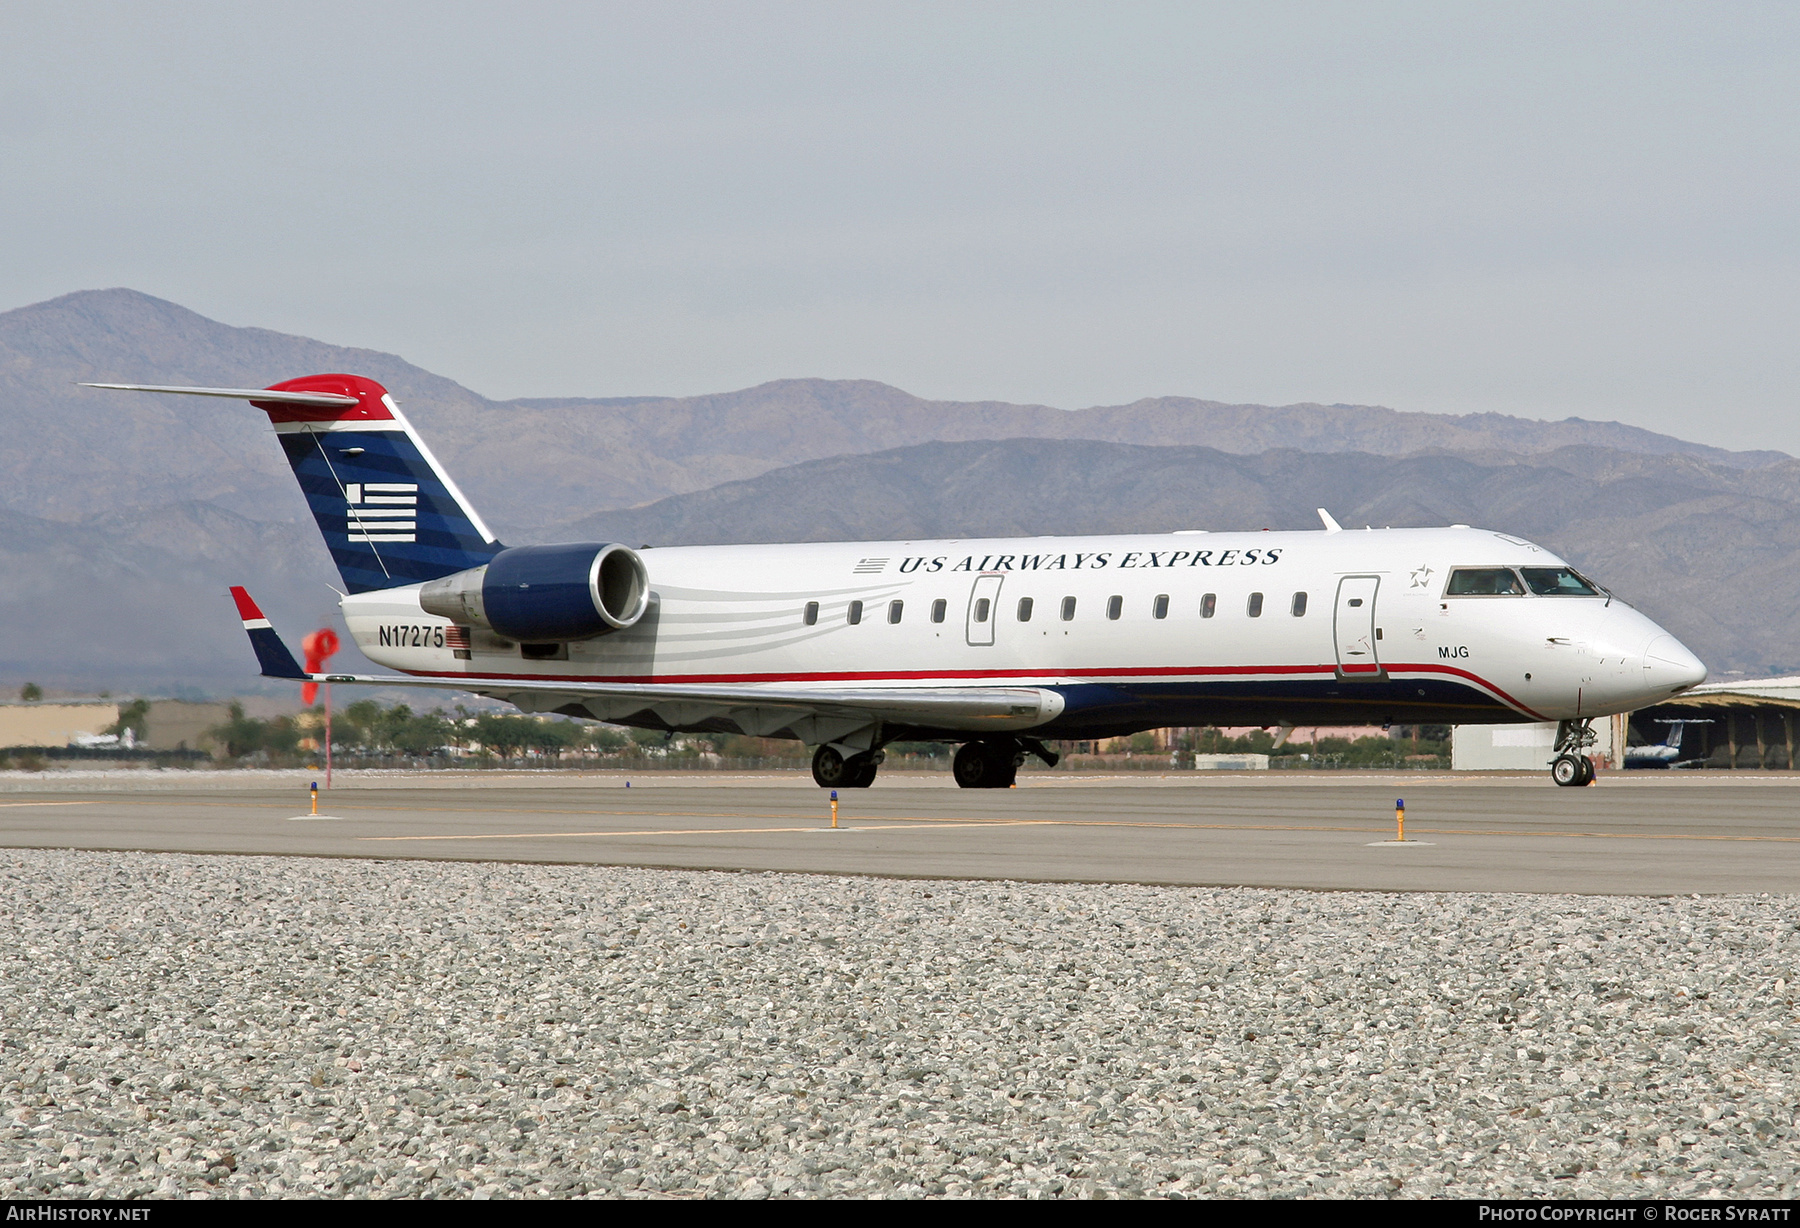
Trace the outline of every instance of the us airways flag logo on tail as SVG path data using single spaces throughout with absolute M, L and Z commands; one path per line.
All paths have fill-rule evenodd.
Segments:
M 416 542 L 418 485 L 414 483 L 350 483 L 346 485 L 347 529 L 349 542 Z

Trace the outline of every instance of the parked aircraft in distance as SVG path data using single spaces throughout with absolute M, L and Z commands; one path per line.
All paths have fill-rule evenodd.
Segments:
M 1681 719 L 1663 719 L 1655 722 L 1669 726 L 1665 739 L 1659 744 L 1627 745 L 1622 764 L 1628 769 L 1671 768 L 1692 766 L 1705 762 L 1704 758 L 1681 759 L 1681 754 L 1684 732 L 1687 726 L 1710 724 L 1711 720 Z
M 888 743 L 905 739 L 958 743 L 953 774 L 962 787 L 1007 787 L 1028 754 L 1056 762 L 1044 739 L 1096 739 L 1167 726 L 1560 722 L 1551 776 L 1562 786 L 1592 781 L 1590 718 L 1645 707 L 1704 681 L 1706 667 L 1669 633 L 1546 550 L 1516 536 L 1468 527 L 1344 531 L 1321 510 L 1324 531 L 1137 534 L 1074 537 L 633 548 L 621 542 L 502 546 L 379 384 L 356 375 L 322 374 L 255 389 L 89 386 L 245 399 L 268 414 L 348 590 L 340 606 L 361 651 L 403 676 L 305 675 L 243 589 L 233 592 L 266 676 L 455 689 L 506 700 L 525 712 L 551 712 L 667 731 L 725 732 L 798 739 L 814 747 L 813 774 L 822 787 L 867 787 Z

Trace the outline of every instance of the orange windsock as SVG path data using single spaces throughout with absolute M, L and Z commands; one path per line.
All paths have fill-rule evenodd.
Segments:
M 336 632 L 330 628 L 322 628 L 305 636 L 301 641 L 305 660 L 304 669 L 308 674 L 323 672 L 327 660 L 339 650 L 340 642 Z M 302 693 L 302 702 L 310 707 L 317 698 L 318 684 L 310 681 L 303 684 Z

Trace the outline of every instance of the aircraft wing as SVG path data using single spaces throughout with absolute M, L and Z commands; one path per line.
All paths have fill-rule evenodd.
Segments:
M 1063 697 L 1052 689 L 1033 687 L 823 687 L 792 684 L 693 685 L 510 678 L 468 674 L 445 677 L 308 673 L 298 663 L 243 587 L 231 590 L 264 676 L 298 681 L 413 687 L 474 693 L 510 703 L 525 712 L 550 712 L 657 728 L 735 731 L 751 736 L 791 735 L 811 744 L 839 741 L 876 723 L 922 726 L 974 733 L 1024 731 L 1049 721 L 1063 711 Z

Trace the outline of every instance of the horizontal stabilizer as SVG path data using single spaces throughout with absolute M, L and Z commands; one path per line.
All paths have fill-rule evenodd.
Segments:
M 262 676 L 303 681 L 309 678 L 243 586 L 232 586 L 230 590 L 247 634 L 258 659 Z
M 277 404 L 286 404 L 341 408 L 355 407 L 360 403 L 357 397 L 324 392 L 305 392 L 275 391 L 267 389 L 241 389 L 82 382 L 79 386 L 103 389 L 231 398 Z

